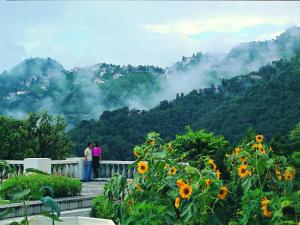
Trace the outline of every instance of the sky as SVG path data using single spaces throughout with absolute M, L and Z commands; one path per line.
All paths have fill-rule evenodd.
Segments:
M 226 1 L 228 2 L 178 1 L 109 1 L 105 2 L 97 1 L 0 1 L 0 71 L 9 70 L 24 59 L 32 57 L 50 57 L 58 61 L 67 69 L 91 65 L 102 62 L 124 65 L 130 64 L 135 65 L 154 65 L 162 67 L 170 66 L 177 61 L 181 60 L 182 56 L 188 56 L 200 51 L 204 52 L 225 53 L 235 46 L 242 42 L 268 40 L 274 38 L 293 25 L 300 26 L 300 2 L 295 1 L 263 2 L 259 1 L 249 2 Z

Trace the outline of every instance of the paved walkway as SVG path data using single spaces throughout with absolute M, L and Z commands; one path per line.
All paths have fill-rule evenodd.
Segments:
M 83 182 L 82 185 L 82 190 L 81 195 L 89 195 L 87 196 L 94 195 L 98 195 L 102 193 L 103 193 L 104 189 L 104 185 L 106 181 L 93 181 L 89 182 Z

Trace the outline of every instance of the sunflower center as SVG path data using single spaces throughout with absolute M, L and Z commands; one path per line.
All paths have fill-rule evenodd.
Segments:
M 224 194 L 224 190 L 220 190 L 219 194 L 222 195 Z
M 145 166 L 143 164 L 141 167 L 141 170 L 145 170 Z
M 187 194 L 185 195 L 189 194 L 190 190 L 189 192 L 189 188 L 184 188 L 184 194 Z
M 246 173 L 246 169 L 244 168 L 242 168 L 241 171 L 241 173 Z

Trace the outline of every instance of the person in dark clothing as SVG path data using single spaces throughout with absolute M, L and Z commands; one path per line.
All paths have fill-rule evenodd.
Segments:
M 92 152 L 92 165 L 94 174 L 94 178 L 99 178 L 99 163 L 101 156 L 102 150 L 99 146 L 98 142 L 95 142 Z

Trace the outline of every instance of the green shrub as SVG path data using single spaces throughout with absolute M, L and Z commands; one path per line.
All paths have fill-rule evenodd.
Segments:
M 119 221 L 118 214 L 119 216 L 119 204 L 115 203 L 107 198 L 103 195 L 96 196 L 98 197 L 93 198 L 92 205 L 91 214 L 90 212 L 91 217 L 100 218 L 109 219 L 113 220 L 117 225 Z
M 66 177 L 67 176 L 50 176 L 39 174 L 35 174 L 27 176 L 18 176 L 10 178 L 6 182 L 2 184 L 2 189 L 11 188 L 19 192 L 29 187 L 32 191 L 38 191 L 44 186 L 50 186 L 53 190 L 53 194 L 55 198 L 73 196 L 80 194 L 82 187 L 80 180 Z M 4 198 L 9 199 L 10 196 L 1 196 Z
M 5 204 L 7 204 L 11 202 L 8 200 L 0 199 L 0 205 Z
M 188 162 L 192 165 L 197 167 L 204 166 L 203 162 L 201 160 L 203 156 L 208 156 L 214 159 L 218 166 L 219 165 L 221 170 L 225 169 L 222 166 L 224 157 L 229 145 L 228 140 L 227 142 L 223 136 L 217 136 L 212 133 L 208 133 L 204 130 L 193 131 L 191 128 L 187 127 L 187 133 L 180 135 L 176 135 L 176 139 L 171 143 L 172 148 L 175 150 L 177 157 L 183 161 Z

